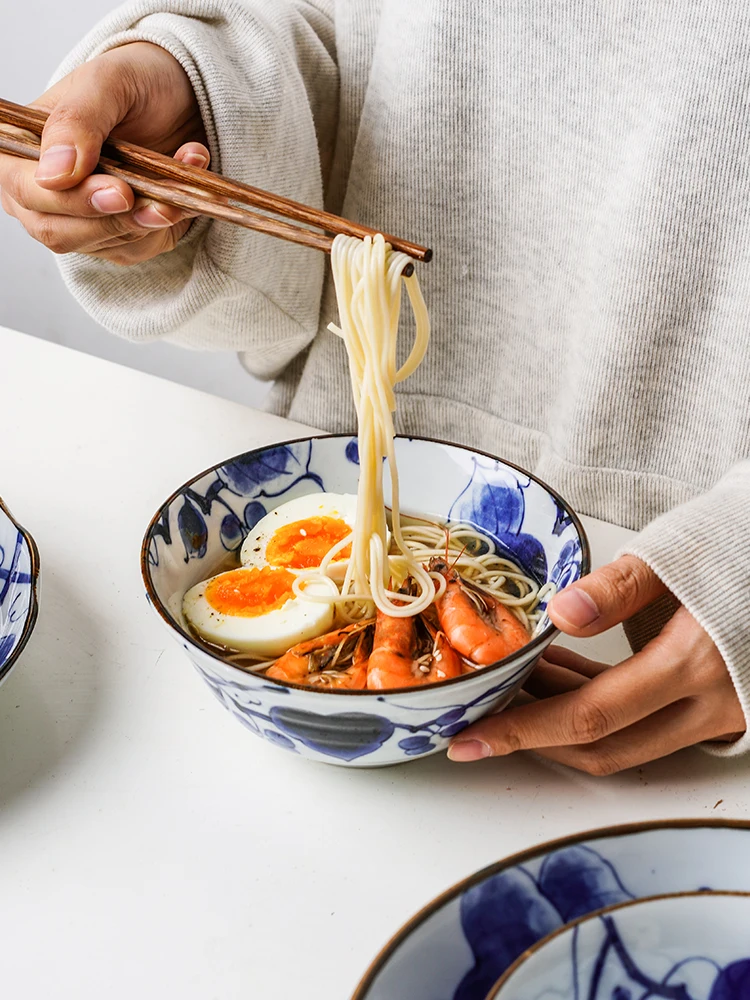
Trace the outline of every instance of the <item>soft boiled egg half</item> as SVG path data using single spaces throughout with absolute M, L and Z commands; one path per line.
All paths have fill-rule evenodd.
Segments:
M 277 507 L 257 522 L 244 541 L 241 551 L 241 563 L 245 566 L 269 566 L 297 573 L 316 568 L 331 548 L 343 540 L 353 531 L 358 497 L 349 494 L 316 493 L 299 497 Z M 340 582 L 344 579 L 345 563 L 351 552 L 347 545 L 334 559 L 329 568 L 329 575 Z
M 254 655 L 261 659 L 278 657 L 294 645 L 329 631 L 333 621 L 333 608 L 331 604 L 312 601 L 296 596 L 292 588 L 296 576 L 286 568 L 256 567 L 243 567 L 219 574 L 196 585 L 187 592 L 183 600 L 183 612 L 190 625 L 204 638 L 219 645 Z M 333 585 L 322 581 L 307 583 L 306 590 L 311 595 L 331 595 Z
M 196 585 L 187 592 L 183 600 L 183 614 L 195 631 L 210 642 L 265 659 L 280 656 L 292 646 L 325 633 L 333 627 L 334 608 L 331 603 L 307 599 L 294 593 L 293 584 L 298 574 L 317 568 L 330 549 L 351 534 L 354 526 L 357 498 L 348 494 L 317 493 L 302 496 L 281 505 L 262 518 L 249 533 L 241 548 L 241 567 L 217 575 Z M 309 597 L 335 596 L 338 592 L 333 579 L 306 582 L 304 590 Z M 342 582 L 351 548 L 347 544 L 331 565 L 328 576 Z

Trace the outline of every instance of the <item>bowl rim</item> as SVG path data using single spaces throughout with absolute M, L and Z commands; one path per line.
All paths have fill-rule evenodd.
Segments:
M 501 992 L 514 974 L 550 942 L 584 924 L 606 915 L 650 903 L 665 900 L 694 898 L 699 897 L 737 897 L 750 899 L 750 891 L 702 889 L 698 890 L 664 893 L 640 897 L 602 907 L 565 923 L 540 939 L 524 951 L 503 973 L 493 985 L 483 1000 L 500 1000 Z
M 30 558 L 30 598 L 28 611 L 22 632 L 10 656 L 0 669 L 0 684 L 4 681 L 22 653 L 36 624 L 39 610 L 38 585 L 40 570 L 40 560 L 39 551 L 34 538 L 14 517 L 0 496 L 0 510 L 16 528 L 28 546 Z
M 184 641 L 207 655 L 218 664 L 242 677 L 255 676 L 266 684 L 324 696 L 383 698 L 384 695 L 415 696 L 426 690 L 435 690 L 454 686 L 509 665 L 517 656 L 520 650 L 498 661 L 467 674 L 419 687 L 403 687 L 384 690 L 357 690 L 329 689 L 286 682 L 250 673 L 228 662 L 202 645 L 174 619 L 161 601 L 150 578 L 149 550 L 153 530 L 163 513 L 183 492 L 205 476 L 243 457 L 257 454 L 272 448 L 279 448 L 315 440 L 338 440 L 356 438 L 356 434 L 313 434 L 268 444 L 237 454 L 207 468 L 182 484 L 161 504 L 151 519 L 143 537 L 140 560 L 142 579 L 149 599 L 154 609 L 168 627 L 175 630 Z M 581 578 L 590 572 L 591 564 L 590 545 L 584 528 L 577 514 L 560 494 L 537 476 L 518 465 L 485 451 L 443 440 L 419 435 L 398 434 L 394 440 L 419 441 L 451 447 L 480 455 L 516 471 L 533 480 L 561 505 L 571 519 L 581 544 Z M 540 649 L 549 643 L 559 631 L 551 622 L 545 629 L 522 648 L 527 653 L 531 650 Z
M 585 831 L 550 840 L 515 853 L 480 869 L 454 884 L 435 897 L 419 910 L 398 929 L 379 951 L 366 970 L 349 1000 L 368 1000 L 368 994 L 375 981 L 393 955 L 401 946 L 421 925 L 451 902 L 474 886 L 503 871 L 584 841 L 593 841 L 665 829 L 735 829 L 750 830 L 750 820 L 739 820 L 728 818 L 682 818 L 676 819 L 642 821 L 626 824 L 617 824 Z

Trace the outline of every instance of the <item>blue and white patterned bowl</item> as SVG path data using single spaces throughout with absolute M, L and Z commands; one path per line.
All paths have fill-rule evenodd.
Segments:
M 616 827 L 586 833 L 541 845 L 485 868 L 451 888 L 413 917 L 384 947 L 353 994 L 352 1000 L 484 1000 L 501 975 L 529 948 L 572 921 L 614 905 L 658 895 L 698 891 L 750 892 L 750 822 L 719 820 L 676 820 Z M 663 995 L 643 992 L 607 994 L 607 1000 Z M 587 998 L 588 994 L 559 991 L 555 996 Z M 717 994 L 712 1000 L 726 1000 L 750 994 Z M 750 933 L 746 940 L 750 955 Z
M 168 499 L 151 522 L 142 544 L 142 573 L 150 602 L 219 700 L 247 728 L 280 747 L 318 761 L 353 766 L 379 766 L 403 762 L 446 748 L 451 736 L 486 713 L 504 707 L 516 693 L 556 631 L 548 620 L 542 623 L 537 636 L 518 653 L 474 673 L 428 686 L 387 691 L 333 691 L 287 684 L 242 671 L 209 652 L 194 640 L 183 619 L 181 605 L 185 591 L 208 575 L 241 545 L 248 531 L 272 508 L 301 495 L 322 491 L 356 494 L 359 475 L 357 441 L 349 436 L 330 436 L 289 442 L 240 455 L 197 476 Z M 580 523 L 562 499 L 533 476 L 495 458 L 452 445 L 416 438 L 398 438 L 395 443 L 404 511 L 473 522 L 497 541 L 524 570 L 542 583 L 554 581 L 560 589 L 589 571 L 588 543 Z M 386 471 L 386 497 L 390 489 Z
M 38 604 L 39 554 L 33 538 L 15 520 L 0 499 L 0 684 L 6 679 L 28 641 L 37 619 Z
M 551 1000 L 556 997 L 592 1000 L 622 1000 L 633 997 L 666 997 L 675 1000 L 748 1000 L 750 993 L 750 894 L 703 892 L 649 898 L 614 906 L 570 924 L 539 942 L 518 959 L 487 996 L 487 1000 Z

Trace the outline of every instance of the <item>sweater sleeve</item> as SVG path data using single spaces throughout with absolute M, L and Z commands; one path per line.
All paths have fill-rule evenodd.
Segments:
M 705 749 L 722 756 L 734 756 L 750 750 L 750 559 L 750 458 L 737 464 L 708 492 L 667 512 L 652 522 L 617 554 L 634 554 L 648 565 L 712 638 L 727 665 L 748 723 L 748 732 L 733 744 L 703 744 Z
M 182 64 L 195 90 L 208 137 L 213 168 L 231 177 L 317 207 L 323 207 L 324 171 L 332 153 L 338 109 L 338 75 L 330 0 L 171 0 L 136 0 L 117 9 L 90 32 L 56 72 L 57 80 L 80 64 L 112 48 L 133 41 L 149 41 L 166 49 Z M 62 274 L 71 292 L 95 320 L 114 333 L 139 342 L 162 338 L 191 348 L 246 351 L 245 364 L 260 378 L 273 379 L 312 341 L 317 329 L 325 262 L 323 254 L 225 223 L 198 219 L 173 251 L 127 269 L 83 254 L 60 258 Z

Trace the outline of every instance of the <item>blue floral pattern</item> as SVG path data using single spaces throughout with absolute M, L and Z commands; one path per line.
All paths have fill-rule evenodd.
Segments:
M 448 512 L 449 519 L 471 522 L 481 526 L 496 542 L 500 550 L 519 564 L 524 571 L 541 585 L 549 580 L 563 587 L 581 574 L 581 545 L 576 533 L 570 531 L 572 520 L 570 513 L 557 498 L 553 498 L 555 519 L 550 528 L 552 536 L 573 535 L 560 552 L 552 572 L 548 573 L 547 556 L 543 542 L 536 534 L 523 529 L 527 523 L 526 493 L 531 489 L 533 493 L 537 485 L 530 477 L 509 468 L 503 468 L 501 463 L 476 456 L 473 460 L 473 470 L 469 481 Z
M 20 654 L 32 630 L 37 615 L 36 586 L 38 571 L 38 558 L 32 538 L 18 525 L 0 502 L 0 681 L 4 680 Z
M 526 668 L 522 667 L 469 702 L 442 709 L 436 717 L 410 721 L 410 713 L 424 714 L 422 710 L 406 704 L 389 703 L 392 710 L 397 710 L 402 721 L 396 721 L 376 711 L 357 711 L 322 713 L 287 705 L 274 706 L 279 689 L 269 684 L 228 682 L 193 658 L 194 664 L 218 699 L 253 732 L 270 740 L 279 746 L 299 753 L 302 746 L 318 755 L 348 762 L 370 755 L 380 748 L 397 732 L 411 734 L 398 740 L 397 745 L 406 757 L 416 756 L 433 751 L 467 726 L 473 711 L 488 703 L 498 705 L 503 695 L 516 690 L 519 677 L 526 674 Z M 379 700 L 384 706 L 387 700 L 384 694 Z
M 482 1000 L 499 977 L 528 947 L 567 922 L 597 909 L 634 898 L 622 884 L 612 864 L 596 851 L 584 846 L 576 846 L 552 855 L 545 860 L 536 878 L 523 868 L 515 868 L 499 874 L 467 892 L 461 901 L 461 925 L 476 962 L 456 989 L 453 1000 Z
M 500 709 L 514 696 L 553 634 L 551 627 L 507 662 L 463 679 L 404 692 L 331 692 L 283 687 L 228 665 L 191 642 L 181 619 L 173 631 L 220 702 L 249 730 L 281 748 L 318 760 L 350 765 L 377 765 L 409 760 L 444 749 L 452 736 L 487 712 Z M 274 507 L 297 496 L 322 491 L 356 494 L 359 474 L 357 441 L 348 435 L 284 443 L 233 458 L 184 486 L 156 515 L 147 534 L 144 572 L 153 602 L 174 614 L 173 595 L 184 592 L 240 547 L 250 529 Z M 471 521 L 497 541 L 498 546 L 542 584 L 550 580 L 569 582 L 586 571 L 585 541 L 577 521 L 564 504 L 537 480 L 503 463 L 465 449 L 418 439 L 399 438 L 396 442 L 403 509 L 445 520 L 452 518 Z M 387 490 L 390 476 L 386 465 L 384 476 Z

